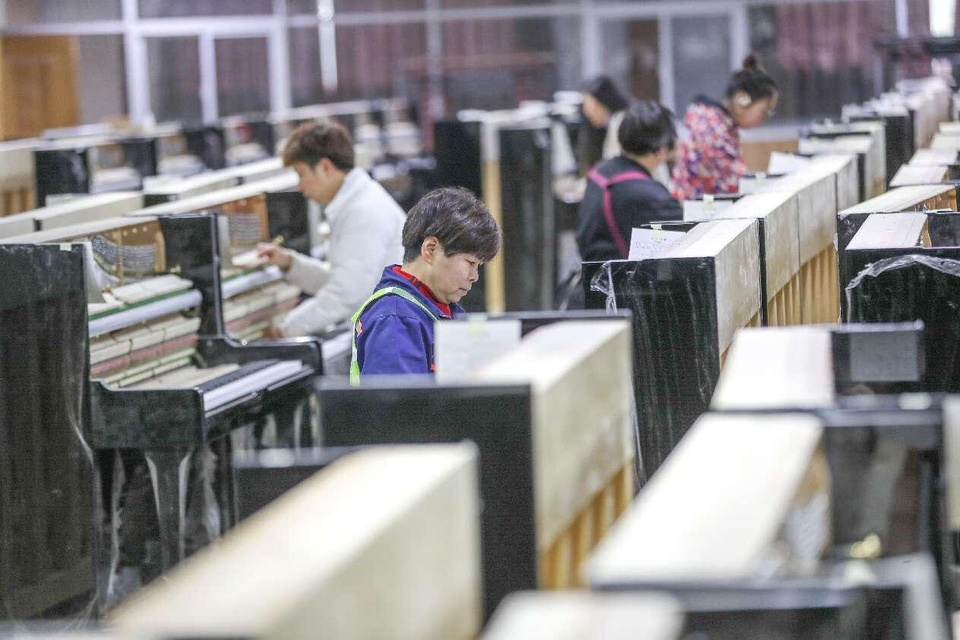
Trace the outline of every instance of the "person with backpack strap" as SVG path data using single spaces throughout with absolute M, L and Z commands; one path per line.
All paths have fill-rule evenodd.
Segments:
M 372 294 L 353 316 L 353 354 L 350 371 L 351 383 L 359 384 L 362 376 L 381 374 L 429 374 L 434 372 L 434 322 L 455 318 L 465 313 L 458 303 L 478 280 L 480 266 L 497 256 L 501 246 L 501 231 L 484 204 L 470 192 L 461 188 L 441 188 L 428 193 L 409 212 L 402 231 L 403 264 L 387 266 Z
M 618 137 L 622 150 L 619 156 L 599 163 L 589 172 L 587 188 L 579 208 L 577 237 L 578 247 L 583 261 L 598 261 L 627 258 L 632 229 L 644 224 L 661 221 L 682 220 L 682 208 L 665 187 L 651 177 L 655 170 L 666 162 L 677 140 L 671 112 L 660 104 L 650 101 L 636 101 L 628 108 L 618 131 Z

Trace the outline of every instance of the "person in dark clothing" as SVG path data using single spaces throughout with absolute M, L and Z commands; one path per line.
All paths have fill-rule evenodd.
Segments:
M 461 188 L 441 188 L 428 193 L 409 212 L 401 234 L 404 250 L 403 265 L 387 266 L 372 295 L 354 315 L 354 344 L 350 375 L 352 383 L 359 384 L 361 375 L 378 374 L 428 374 L 434 372 L 434 325 L 436 321 L 454 318 L 466 312 L 457 303 L 478 280 L 480 266 L 496 257 L 501 245 L 501 232 L 496 222 L 484 204 L 470 192 Z
M 589 170 L 601 160 L 617 154 L 616 130 L 621 120 L 623 112 L 628 105 L 628 100 L 609 76 L 599 76 L 585 83 L 582 94 L 583 100 L 581 108 L 583 121 L 578 137 L 578 164 L 581 176 L 585 176 Z
M 646 223 L 682 219 L 682 208 L 665 187 L 651 177 L 654 170 L 665 162 L 676 141 L 676 134 L 671 112 L 660 104 L 650 101 L 637 101 L 627 109 L 618 132 L 618 137 L 622 150 L 620 155 L 597 165 L 588 176 L 588 185 L 578 213 L 577 243 L 583 261 L 597 261 L 627 258 L 632 229 Z

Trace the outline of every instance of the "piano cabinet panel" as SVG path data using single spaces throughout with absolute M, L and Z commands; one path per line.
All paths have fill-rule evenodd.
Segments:
M 299 360 L 319 374 L 323 374 L 323 364 L 320 339 L 308 337 L 273 340 L 262 340 L 252 343 L 245 343 L 229 337 L 202 339 L 199 344 L 199 348 L 205 362 L 209 365 L 216 365 L 229 363 L 242 364 L 260 360 L 274 359 L 291 360 Z
M 588 309 L 604 309 L 607 295 L 591 289 L 592 278 L 608 266 L 610 282 L 602 284 L 613 289 L 617 309 L 632 310 L 634 386 L 640 433 L 640 448 L 644 475 L 648 478 L 655 472 L 698 417 L 706 410 L 720 374 L 721 344 L 718 327 L 717 272 L 711 258 L 681 258 L 669 262 L 648 260 L 634 262 L 584 263 L 584 283 Z
M 86 380 L 85 310 L 79 250 L 61 251 L 59 247 L 11 246 L 0 249 L 0 273 L 7 274 L 4 287 L 0 288 L 0 540 L 0 619 L 22 619 L 40 617 L 55 607 L 63 616 L 83 615 L 95 596 L 95 563 L 98 522 L 96 517 L 93 461 L 83 437 L 82 410 Z
M 179 275 L 192 281 L 202 295 L 200 335 L 219 335 L 223 333 L 223 325 L 220 295 L 221 290 L 219 260 L 216 253 L 217 241 L 216 217 L 208 215 L 186 215 L 164 216 L 159 218 L 166 249 L 166 263 L 172 269 L 179 271 Z

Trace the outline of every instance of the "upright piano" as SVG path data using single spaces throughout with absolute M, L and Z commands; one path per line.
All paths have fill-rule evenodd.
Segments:
M 311 392 L 310 382 L 322 369 L 319 343 L 308 338 L 251 343 L 225 335 L 215 216 L 195 215 L 117 218 L 18 237 L 17 246 L 55 243 L 65 247 L 81 243 L 86 257 L 85 274 L 88 294 L 98 300 L 88 304 L 86 331 L 89 337 L 90 416 L 88 441 L 99 451 L 123 450 L 124 471 L 131 474 L 139 457 L 128 450 L 140 451 L 146 459 L 157 508 L 159 569 L 168 568 L 185 554 L 187 490 L 197 478 L 203 484 L 218 476 L 221 507 L 207 505 L 208 512 L 220 513 L 201 540 L 214 536 L 233 521 L 229 492 L 231 432 L 283 407 L 303 403 Z M 120 520 L 119 529 L 121 551 L 125 542 L 125 524 L 132 527 L 137 522 Z M 112 469 L 105 462 L 100 469 L 108 477 Z M 215 472 L 211 468 L 213 458 L 219 461 Z

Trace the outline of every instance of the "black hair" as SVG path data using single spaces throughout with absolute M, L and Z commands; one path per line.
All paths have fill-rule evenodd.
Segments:
M 618 139 L 623 151 L 637 155 L 644 155 L 657 151 L 663 147 L 672 148 L 676 140 L 676 133 L 671 110 L 656 102 L 647 100 L 639 100 L 632 103 L 626 111 L 622 122 L 618 130 Z
M 749 53 L 743 61 L 743 68 L 732 75 L 726 91 L 727 98 L 731 98 L 739 92 L 744 92 L 754 101 L 770 97 L 777 93 L 778 89 L 777 82 L 761 67 L 757 56 L 753 53 Z
M 447 187 L 431 191 L 421 198 L 408 214 L 402 233 L 402 242 L 404 249 L 404 263 L 412 262 L 419 256 L 424 241 L 429 237 L 437 237 L 447 256 L 462 253 L 474 254 L 481 262 L 490 262 L 499 252 L 501 245 L 501 234 L 499 226 L 483 202 L 467 189 L 456 187 Z
M 625 109 L 628 105 L 628 100 L 609 76 L 598 76 L 585 83 L 583 91 L 591 95 L 599 102 L 612 112 L 617 112 Z
M 302 124 L 291 133 L 283 149 L 282 159 L 285 166 L 290 166 L 298 162 L 302 162 L 312 168 L 324 158 L 328 158 L 337 169 L 347 172 L 355 167 L 354 145 L 351 137 L 345 126 L 333 121 L 321 121 L 319 122 Z

